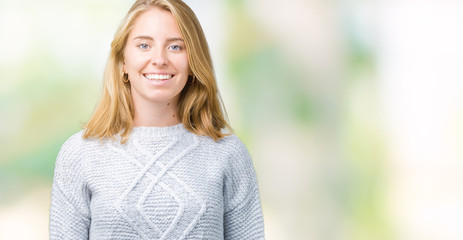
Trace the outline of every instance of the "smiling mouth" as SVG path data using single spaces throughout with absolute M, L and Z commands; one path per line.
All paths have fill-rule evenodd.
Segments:
M 160 81 L 171 79 L 174 75 L 170 74 L 143 74 L 143 76 L 149 80 L 153 80 Z

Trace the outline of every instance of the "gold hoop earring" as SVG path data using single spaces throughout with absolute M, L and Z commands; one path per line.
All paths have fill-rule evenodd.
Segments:
M 195 82 L 196 78 L 196 77 L 193 73 L 191 83 L 192 84 Z
M 124 83 L 128 83 L 129 82 L 128 75 L 127 73 L 123 72 L 123 81 Z

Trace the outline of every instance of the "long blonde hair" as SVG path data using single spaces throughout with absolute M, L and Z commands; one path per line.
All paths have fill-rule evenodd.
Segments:
M 84 138 L 96 137 L 101 139 L 106 138 L 111 138 L 120 133 L 122 143 L 126 142 L 133 127 L 134 108 L 132 103 L 130 82 L 124 82 L 123 65 L 124 56 L 123 54 L 127 39 L 137 17 L 143 12 L 151 7 L 158 7 L 171 12 L 177 23 L 185 43 L 188 55 L 189 65 L 194 77 L 186 85 L 180 94 L 177 112 L 180 120 L 186 129 L 196 134 L 209 136 L 216 141 L 226 135 L 221 130 L 225 128 L 232 130 L 225 118 L 225 110 L 217 86 L 208 45 L 204 33 L 194 12 L 181 0 L 139 0 L 134 3 L 117 30 L 111 45 L 111 50 L 104 74 L 103 81 L 103 90 L 101 98 L 93 114 L 85 126 Z

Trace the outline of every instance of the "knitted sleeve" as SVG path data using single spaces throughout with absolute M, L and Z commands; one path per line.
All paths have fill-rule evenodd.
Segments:
M 256 176 L 251 158 L 247 149 L 241 141 L 237 140 L 233 147 L 233 153 L 229 160 L 229 167 L 226 172 L 225 176 L 224 193 L 224 204 L 225 208 L 224 217 L 224 239 L 246 239 L 251 240 L 260 239 L 264 239 L 264 227 L 262 211 Z
M 56 160 L 54 176 L 51 197 L 49 230 L 50 240 L 59 239 L 88 239 L 88 234 L 90 222 L 89 204 L 89 195 L 85 183 L 84 170 L 81 157 L 82 147 L 82 140 L 80 134 L 76 134 L 70 138 L 63 144 Z

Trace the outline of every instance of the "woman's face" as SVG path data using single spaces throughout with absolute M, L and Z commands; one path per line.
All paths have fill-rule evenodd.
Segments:
M 128 37 L 124 52 L 124 70 L 128 75 L 131 85 L 132 99 L 135 106 L 148 106 L 152 103 L 172 103 L 176 104 L 180 93 L 184 87 L 187 81 L 190 72 L 186 47 L 175 20 L 170 12 L 159 8 L 150 8 L 138 16 Z

